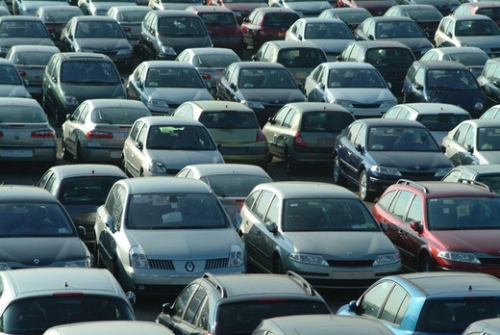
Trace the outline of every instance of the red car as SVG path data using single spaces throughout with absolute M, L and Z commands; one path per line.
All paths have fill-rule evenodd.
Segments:
M 300 17 L 298 13 L 291 9 L 275 7 L 263 7 L 254 9 L 244 21 L 241 25 L 241 29 L 243 33 L 244 42 L 247 47 L 251 47 L 255 50 L 259 49 L 262 44 L 270 40 L 284 40 L 286 32 L 291 25 Z
M 471 181 L 453 183 L 438 181 L 415 182 L 407 180 L 400 180 L 385 191 L 373 208 L 372 213 L 389 238 L 401 253 L 403 267 L 412 271 L 423 271 L 444 270 L 482 272 L 500 277 L 500 200 L 500 195 L 490 191 L 486 185 Z
M 234 14 L 237 20 L 238 24 L 242 24 L 244 18 L 248 16 L 253 9 L 260 7 L 268 7 L 268 2 L 263 0 L 207 0 L 205 4 L 212 6 L 219 6 L 227 8 L 231 10 Z
M 374 16 L 382 16 L 388 9 L 394 5 L 397 5 L 397 2 L 394 0 L 337 0 L 337 7 L 353 7 L 351 8 L 361 7 L 366 9 Z
M 500 28 L 500 3 L 495 1 L 483 1 L 479 2 L 466 2 L 457 7 L 453 13 L 453 15 L 466 15 L 479 14 L 484 15 L 490 17 Z

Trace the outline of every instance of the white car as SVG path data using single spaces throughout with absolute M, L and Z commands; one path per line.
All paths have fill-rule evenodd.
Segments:
M 91 321 L 79 323 L 60 325 L 52 327 L 46 330 L 42 335 L 107 335 L 111 334 L 130 335 L 144 334 L 151 335 L 173 335 L 174 333 L 164 326 L 150 321 Z

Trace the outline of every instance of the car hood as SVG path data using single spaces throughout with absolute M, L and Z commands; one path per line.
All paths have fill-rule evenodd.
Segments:
M 21 44 L 26 45 L 44 45 L 53 46 L 55 45 L 53 41 L 48 37 L 45 38 L 41 37 L 17 37 L 13 38 L 3 37 L 1 38 L 0 39 L 0 47 L 5 48 L 9 48 L 15 45 Z
M 449 250 L 465 252 L 483 253 L 497 258 L 500 251 L 498 244 L 500 237 L 500 230 L 496 229 L 468 229 L 466 230 L 434 230 L 430 232 L 434 235 L 436 240 L 441 241 L 441 245 L 438 248 Z
M 235 231 L 229 227 L 224 229 L 180 229 L 152 230 L 126 230 L 130 245 L 140 245 L 148 257 L 154 256 L 174 260 L 203 259 L 206 258 L 228 258 L 231 245 L 237 243 Z
M 91 49 L 95 51 L 101 50 L 106 51 L 112 50 L 119 49 L 131 48 L 128 40 L 124 36 L 124 38 L 78 38 L 75 39 L 77 45 L 81 48 L 87 49 Z
M 212 42 L 210 37 L 208 34 L 203 36 L 191 36 L 188 38 L 184 36 L 180 37 L 166 37 L 160 36 L 159 39 L 161 45 L 168 46 L 172 47 L 178 54 L 185 49 L 189 48 L 200 47 L 212 47 Z
M 224 3 L 224 6 L 234 12 L 234 11 L 239 12 L 237 11 L 249 12 L 256 8 L 263 7 L 268 7 L 268 6 L 267 2 L 263 2 L 261 3 Z
M 348 44 L 354 40 L 346 39 L 307 39 L 307 40 L 316 44 L 322 48 L 325 52 L 326 53 L 338 52 L 339 53 L 343 51 L 347 45 Z
M 148 87 L 150 88 L 146 88 L 146 94 L 149 98 L 157 100 L 164 100 L 170 103 L 175 104 L 179 104 L 183 103 L 187 101 L 208 100 L 213 100 L 213 97 L 208 90 L 201 88 L 152 88 Z
M 244 100 L 251 101 L 265 102 L 269 102 L 274 104 L 301 101 L 305 101 L 305 97 L 299 89 L 247 89 L 243 88 L 238 91 L 244 98 Z
M 479 160 L 480 164 L 500 164 L 500 151 L 475 151 L 474 154 Z
M 45 266 L 57 265 L 56 262 L 63 262 L 68 261 L 81 260 L 86 257 L 86 253 L 79 237 L 38 237 L 14 237 L 0 238 L 1 243 L 0 254 L 0 259 L 10 263 L 12 268 L 22 267 Z M 39 263 L 35 264 L 36 259 Z M 63 266 L 62 263 L 57 266 Z
M 164 149 L 160 150 L 148 150 L 149 155 L 152 160 L 158 161 L 164 164 L 168 169 L 179 170 L 184 167 L 188 165 L 194 164 L 211 163 L 224 163 L 223 158 L 218 150 L 203 151 L 189 150 L 167 150 Z
M 22 97 L 24 98 L 29 97 L 29 93 L 24 85 L 0 85 L 0 97 Z
M 61 83 L 62 90 L 68 97 L 68 95 L 77 97 L 78 101 L 82 102 L 88 99 L 107 98 L 115 98 L 113 97 L 125 98 L 125 90 L 121 84 L 111 85 L 105 85 L 99 84 L 95 85 L 81 84 L 83 85 Z
M 295 1 L 291 2 L 286 2 L 284 7 L 289 8 L 295 10 L 293 11 L 302 12 L 320 12 L 326 9 L 332 8 L 331 4 L 329 2 L 325 1 Z
M 427 38 L 423 37 L 415 37 L 411 38 L 389 38 L 385 39 L 385 38 L 382 40 L 395 40 L 400 42 L 404 44 L 410 48 L 410 49 L 415 50 L 425 48 L 433 48 L 432 44 Z
M 393 100 L 397 100 L 393 95 L 388 88 L 332 88 L 328 90 L 328 95 L 332 98 L 342 100 L 346 100 L 355 101 L 361 103 L 372 103 L 382 101 Z
M 336 259 L 357 259 L 376 255 L 396 252 L 394 246 L 383 232 L 302 232 L 290 232 L 284 233 L 293 251 L 297 252 L 335 256 Z
M 426 171 L 431 169 L 446 168 L 452 168 L 451 164 L 447 157 L 440 151 L 436 152 L 408 152 L 404 154 L 400 151 L 382 151 L 378 152 L 374 151 L 370 151 L 370 155 L 374 162 L 375 163 L 382 166 L 409 169 L 413 169 L 417 167 L 419 171 Z
M 497 48 L 498 46 L 500 37 L 498 35 L 494 36 L 457 36 L 456 38 L 460 43 L 461 45 L 474 46 L 483 49 Z

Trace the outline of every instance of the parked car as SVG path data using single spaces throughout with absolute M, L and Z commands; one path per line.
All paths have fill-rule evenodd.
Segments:
M 152 116 L 138 119 L 133 125 L 129 135 L 125 141 L 123 149 L 123 169 L 128 175 L 136 177 L 149 176 L 162 176 L 175 175 L 184 167 L 188 165 L 206 163 L 222 164 L 224 161 L 214 140 L 204 125 L 199 121 L 176 117 L 158 117 Z
M 173 303 L 164 303 L 161 312 L 156 318 L 156 322 L 176 331 L 180 334 L 188 334 L 193 331 L 202 333 L 207 332 L 214 335 L 240 333 L 250 334 L 262 319 L 277 316 L 294 315 L 331 314 L 330 309 L 318 292 L 303 278 L 298 274 L 290 272 L 284 275 L 256 274 L 215 275 L 209 272 L 190 283 L 179 295 Z M 186 313 L 193 314 L 192 321 L 186 321 Z M 193 320 L 204 320 L 200 323 Z M 204 302 L 200 309 L 200 306 L 204 297 Z
M 427 102 L 420 103 L 413 103 L 399 104 L 389 109 L 381 118 L 396 119 L 407 119 L 419 121 L 421 123 L 429 130 L 438 144 L 441 145 L 443 139 L 448 133 L 452 129 L 463 121 L 471 119 L 470 113 L 460 107 L 450 104 Z
M 305 101 L 304 95 L 288 70 L 282 64 L 265 62 L 252 62 L 246 61 L 232 63 L 225 69 L 222 75 L 217 81 L 217 87 L 216 98 L 220 100 L 240 102 L 254 110 L 261 127 L 275 114 L 277 110 L 287 103 L 292 102 L 300 102 Z
M 255 186 L 262 183 L 272 182 L 272 180 L 265 170 L 260 167 L 253 165 L 237 163 L 228 163 L 224 164 L 197 164 L 186 166 L 177 173 L 175 177 L 198 179 L 203 181 L 209 185 L 215 193 L 230 216 L 233 225 L 236 230 L 241 220 L 239 213 L 245 199 Z
M 363 117 L 379 117 L 391 107 L 397 104 L 397 99 L 391 92 L 387 84 L 381 74 L 373 65 L 363 62 L 328 62 L 321 64 L 314 69 L 305 80 L 304 91 L 308 101 L 313 102 L 324 102 L 334 104 L 338 104 L 350 111 L 356 118 Z
M 440 11 L 443 16 L 447 16 L 453 13 L 458 6 L 465 1 L 457 0 L 399 0 L 398 3 L 404 5 L 408 4 L 413 5 L 431 5 L 435 7 Z
M 17 70 L 13 62 L 9 60 L 0 58 L 0 97 L 10 97 L 31 98 L 31 95 L 26 87 L 27 81 L 23 80 L 20 74 Z
M 75 16 L 71 18 L 61 32 L 60 42 L 60 49 L 64 52 L 75 52 L 79 53 L 83 52 L 100 53 L 106 54 L 118 67 L 125 69 L 133 65 L 133 48 L 121 27 L 114 18 L 102 15 L 98 16 L 85 15 L 83 16 Z
M 449 132 L 443 139 L 443 145 L 445 149 L 445 154 L 454 165 L 483 164 L 495 164 L 500 163 L 500 120 L 492 119 L 476 119 L 472 120 L 466 120 L 462 122 Z
M 30 95 L 40 101 L 42 96 L 42 80 L 46 65 L 53 54 L 60 52 L 56 46 L 28 45 L 13 45 L 5 57 L 13 63 L 21 76 Z
M 56 132 L 54 128 L 49 124 L 47 117 L 39 103 L 35 100 L 30 98 L 0 97 L 0 162 L 16 162 L 17 164 L 28 163 L 45 166 L 51 166 L 56 164 L 57 151 Z
M 401 270 L 400 255 L 389 240 L 381 230 L 365 205 L 354 193 L 342 187 L 326 183 L 291 181 L 258 184 L 247 197 L 241 210 L 241 222 L 238 231 L 245 245 L 249 264 L 261 271 L 273 273 L 284 273 L 288 270 L 299 272 L 313 287 L 366 288 L 378 279 Z
M 352 113 L 340 105 L 327 103 L 305 102 L 301 103 L 290 103 L 282 107 L 263 127 L 263 132 L 268 143 L 271 155 L 285 160 L 286 173 L 293 175 L 310 165 L 333 162 L 333 153 L 335 139 L 345 127 L 349 126 L 355 119 Z
M 108 98 L 125 99 L 126 95 L 122 79 L 114 62 L 107 56 L 103 54 L 93 53 L 85 53 L 66 52 L 54 54 L 50 59 L 45 69 L 42 82 L 42 95 L 43 107 L 53 125 L 61 125 L 64 121 L 67 114 L 72 114 L 78 105 L 87 99 Z
M 154 10 L 146 14 L 142 22 L 140 35 L 138 44 L 140 56 L 146 60 L 174 60 L 185 48 L 204 47 L 212 47 L 213 45 L 210 35 L 205 25 L 200 17 L 190 11 L 170 9 L 172 10 Z M 181 3 L 185 6 L 189 3 Z
M 334 7 L 341 8 L 345 7 L 352 8 L 357 8 L 361 7 L 368 10 L 372 16 L 382 16 L 387 10 L 389 8 L 397 4 L 396 0 L 383 0 L 379 1 L 369 0 L 338 0 L 332 2 Z
M 243 24 L 243 19 L 248 16 L 253 9 L 260 7 L 268 7 L 268 2 L 264 0 L 236 0 L 238 1 L 230 0 L 207 0 L 205 5 L 216 6 L 220 6 L 228 8 L 233 12 L 236 18 L 239 25 Z
M 108 10 L 113 6 L 125 5 L 128 6 L 136 6 L 140 4 L 146 5 L 148 1 L 146 0 L 117 0 L 113 1 L 93 0 L 78 0 L 76 5 L 80 8 L 84 15 L 95 16 L 105 16 Z
M 384 14 L 384 16 L 401 17 L 409 17 L 415 21 L 420 27 L 427 37 L 429 39 L 432 41 L 434 39 L 434 35 L 443 16 L 439 10 L 435 6 L 428 4 L 405 4 L 403 5 L 399 5 L 393 6 L 387 10 Z
M 342 52 L 348 43 L 354 41 L 354 36 L 348 26 L 341 19 L 309 17 L 311 18 L 301 18 L 294 22 L 291 27 L 286 31 L 285 40 L 292 41 L 310 41 L 321 47 L 327 55 L 328 61 L 334 61 L 338 55 Z
M 192 6 L 199 6 L 203 5 L 203 1 L 201 0 L 185 0 L 181 1 L 175 0 L 149 0 L 148 4 L 146 5 L 148 6 L 154 10 L 185 10 L 187 7 Z
M 206 100 L 210 100 L 214 98 L 208 90 L 208 86 L 202 78 L 195 66 L 188 63 L 172 61 L 142 61 L 133 71 L 130 75 L 126 86 L 127 98 L 133 100 L 137 100 L 145 104 L 153 115 L 170 115 L 178 106 L 187 101 Z
M 463 182 L 476 181 L 484 184 L 488 186 L 492 192 L 500 194 L 500 164 L 487 164 L 475 165 L 469 164 L 471 165 L 459 165 L 455 167 L 451 170 L 443 177 L 442 181 L 449 182 Z
M 36 186 L 12 185 L 1 185 L 0 190 L 0 213 L 2 220 L 0 227 L 1 252 L 0 265 L 0 270 L 14 270 L 32 267 L 77 267 L 88 268 L 93 266 L 93 257 L 81 239 L 85 237 L 85 228 L 81 226 L 76 227 L 61 203 L 47 191 Z
M 408 17 L 379 16 L 368 18 L 364 21 L 355 29 L 354 33 L 356 40 L 396 40 L 408 46 L 412 51 L 416 59 L 418 59 L 429 50 L 434 47 L 416 21 Z
M 171 290 L 182 288 L 207 271 L 217 274 L 234 274 L 246 272 L 246 255 L 243 245 L 231 223 L 229 216 L 212 190 L 207 184 L 199 180 L 183 178 L 157 177 L 123 179 L 116 182 L 111 189 L 104 205 L 98 207 L 95 228 L 95 234 L 97 241 L 97 263 L 110 270 L 118 279 L 122 287 L 145 294 L 156 294 L 163 291 L 167 288 Z
M 298 19 L 301 18 L 299 14 L 293 10 L 288 8 L 268 7 L 257 7 L 245 18 L 240 26 L 243 34 L 243 37 L 246 48 L 252 48 L 257 51 L 262 45 L 264 43 L 270 40 L 281 40 L 285 39 L 286 30 Z
M 395 334 L 421 334 L 444 333 L 458 335 L 472 322 L 496 314 L 498 303 L 498 288 L 500 281 L 495 277 L 479 273 L 467 273 L 447 271 L 448 272 L 420 273 L 412 273 L 386 277 L 380 280 L 367 290 L 356 300 L 339 308 L 337 315 L 356 315 L 381 322 Z
M 314 1 L 306 0 L 302 0 L 298 1 L 292 0 L 268 0 L 269 7 L 288 8 L 293 10 L 298 13 L 301 17 L 305 18 L 310 17 L 316 17 L 324 10 L 332 7 L 328 0 L 312 0 Z
M 433 102 L 453 104 L 458 106 L 468 111 L 472 118 L 476 118 L 483 112 L 486 102 L 485 97 L 478 82 L 472 72 L 467 69 L 464 65 L 454 61 L 415 61 L 408 70 L 403 85 L 403 103 L 422 102 Z
M 43 6 L 49 6 L 68 7 L 69 5 L 68 1 L 62 0 L 41 0 L 43 1 L 37 0 L 12 0 L 12 15 L 34 15 L 38 9 Z
M 434 48 L 426 52 L 419 60 L 442 60 L 455 61 L 460 63 L 467 67 L 472 72 L 476 78 L 480 75 L 486 62 L 489 58 L 488 54 L 478 47 L 460 46 L 451 46 L 445 47 Z
M 173 335 L 174 333 L 166 328 L 153 322 L 147 321 L 87 321 L 84 322 L 54 326 L 46 330 L 42 335 L 82 335 L 91 333 L 94 335 L 106 335 L 113 332 L 118 332 L 122 335 L 135 335 L 141 333 L 151 335 Z
M 111 7 L 107 10 L 106 15 L 111 17 L 115 19 L 121 27 L 130 43 L 133 47 L 136 54 L 139 50 L 139 41 L 141 30 L 141 25 L 144 18 L 147 13 L 153 9 L 145 6 L 139 6 L 132 4 L 128 5 L 115 5 Z
M 471 335 L 479 333 L 485 333 L 493 335 L 496 335 L 500 333 L 499 323 L 500 319 L 494 317 L 494 318 L 479 320 L 472 323 L 465 329 L 462 335 Z
M 60 41 L 61 32 L 64 27 L 69 20 L 74 16 L 83 15 L 83 14 L 79 8 L 75 6 L 59 6 L 43 6 L 38 8 L 34 15 L 38 17 L 42 20 L 50 35 L 53 40 L 54 44 L 59 47 Z
M 377 119 L 373 118 L 356 120 L 337 137 L 335 145 L 333 173 L 333 179 L 336 184 L 343 185 L 350 182 L 358 186 L 360 198 L 365 201 L 369 201 L 382 194 L 386 188 L 401 178 L 416 180 L 440 180 L 453 166 L 444 154 L 428 129 L 418 121 L 411 120 Z
M 480 87 L 484 94 L 486 99 L 486 106 L 492 106 L 500 103 L 500 88 L 497 86 L 500 81 L 500 57 L 488 59 L 484 66 L 483 70 L 477 79 Z M 477 115 L 480 116 L 481 114 Z
M 118 166 L 105 164 L 65 164 L 61 165 L 53 166 L 44 172 L 37 184 L 38 187 L 45 189 L 50 192 L 53 196 L 59 200 L 69 214 L 73 223 L 77 226 L 82 226 L 87 230 L 83 240 L 90 251 L 95 255 L 96 245 L 95 246 L 96 239 L 94 234 L 95 214 L 98 206 L 103 205 L 111 187 L 116 181 L 128 177 Z
M 465 2 L 456 8 L 452 14 L 452 15 L 456 16 L 463 15 L 469 15 L 478 14 L 487 16 L 494 20 L 498 27 L 500 24 L 500 8 L 497 2 L 493 1 L 480 1 L 476 2 Z
M 0 16 L 7 16 L 11 15 L 11 14 L 8 8 L 3 6 L 2 4 L 0 7 Z
M 50 327 L 63 324 L 71 324 L 84 321 L 113 320 L 120 320 L 131 322 L 136 318 L 132 305 L 135 300 L 135 295 L 131 292 L 125 293 L 116 280 L 108 271 L 102 269 L 52 268 L 38 268 L 34 269 L 20 269 L 13 271 L 1 271 L 0 276 L 3 292 L 0 298 L 1 309 L 0 313 L 3 321 L 2 332 L 6 334 L 27 334 L 35 332 L 41 334 Z
M 359 24 L 367 18 L 371 17 L 372 15 L 366 8 L 360 7 L 340 7 L 336 8 L 332 8 L 326 9 L 320 13 L 319 18 L 336 18 L 340 19 L 347 24 L 351 31 L 355 30 Z
M 494 105 L 484 112 L 479 118 L 480 119 L 500 119 L 500 115 L 499 110 L 500 112 L 500 105 Z
M 389 40 L 378 40 L 376 41 L 357 41 L 349 43 L 337 58 L 338 61 L 359 62 L 364 62 L 372 64 L 381 74 L 387 83 L 391 91 L 397 98 L 401 97 L 404 78 L 409 68 L 416 59 L 409 47 L 401 42 Z
M 269 148 L 254 111 L 250 108 L 238 102 L 205 100 L 199 101 L 188 101 L 179 106 L 173 113 L 173 116 L 184 117 L 197 120 L 203 124 L 208 130 L 219 147 L 220 152 L 223 157 L 225 163 L 240 163 L 257 165 L 267 170 L 269 158 Z

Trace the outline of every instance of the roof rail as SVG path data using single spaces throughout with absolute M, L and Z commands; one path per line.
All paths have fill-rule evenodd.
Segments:
M 481 182 L 475 180 L 464 178 L 460 178 L 456 181 L 458 182 L 480 187 L 485 189 L 486 191 L 491 192 L 491 190 L 489 186 Z
M 288 277 L 300 285 L 306 292 L 307 293 L 312 296 L 316 295 L 315 291 L 311 284 L 308 282 L 301 276 L 295 272 L 290 270 L 289 269 L 286 273 L 287 277 Z
M 202 277 L 204 279 L 212 285 L 220 292 L 221 296 L 221 298 L 226 298 L 227 296 L 227 292 L 226 290 L 217 278 L 212 274 L 207 272 L 208 273 L 204 273 Z
M 417 182 L 405 179 L 399 179 L 397 182 L 397 184 L 401 184 L 408 185 L 421 189 L 424 193 L 429 193 L 429 192 L 428 188 L 421 184 Z

